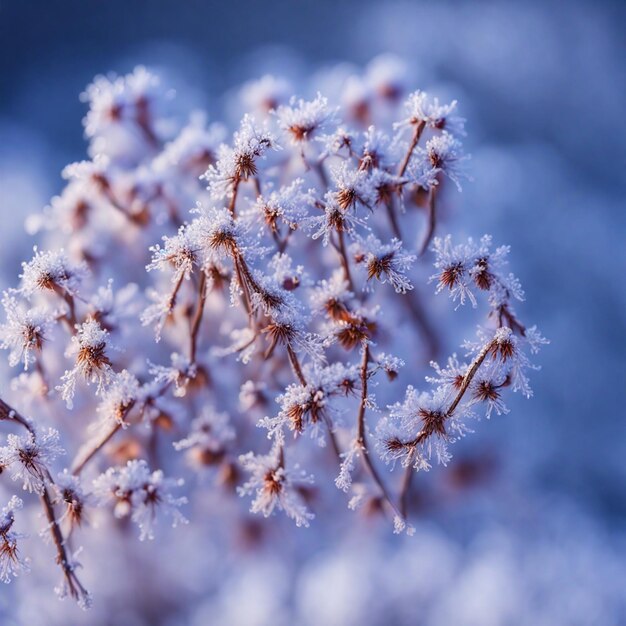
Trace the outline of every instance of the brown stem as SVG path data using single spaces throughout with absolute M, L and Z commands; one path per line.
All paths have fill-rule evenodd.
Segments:
M 287 345 L 287 351 L 292 368 L 301 385 L 306 387 L 307 382 L 297 356 L 291 345 Z
M 392 197 L 385 204 L 386 210 L 389 220 L 392 232 L 396 238 L 402 241 L 402 236 L 399 224 L 397 218 Z
M 36 435 L 34 428 L 28 421 L 9 405 L 0 398 L 0 421 L 5 420 L 11 420 L 23 426 L 34 438 Z
M 437 187 L 435 186 L 430 188 L 428 199 L 428 209 L 427 226 L 425 235 L 419 254 L 421 256 L 425 253 L 433 237 L 436 226 L 436 199 Z
M 255 191 L 258 199 L 262 194 L 262 189 L 260 179 L 258 176 L 254 176 L 253 181 L 254 181 Z
M 76 601 L 82 598 L 85 602 L 88 598 L 88 594 L 86 590 L 79 581 L 74 571 L 74 567 L 68 557 L 63 536 L 56 518 L 54 508 L 50 494 L 46 486 L 43 491 L 40 497 L 50 529 L 50 533 L 57 552 L 56 560 L 62 570 L 70 594 Z
M 241 181 L 241 177 L 237 175 L 233 182 L 233 188 L 231 198 L 229 204 L 228 209 L 233 217 L 237 216 L 236 215 L 236 204 L 238 192 L 239 185 Z
M 89 461 L 104 447 L 121 428 L 121 422 L 115 422 L 100 440 L 81 457 L 77 457 L 72 467 L 72 474 L 76 476 L 80 474 Z
M 409 311 L 425 342 L 429 361 L 435 359 L 439 351 L 439 342 L 437 337 L 437 333 L 433 327 L 419 296 L 415 288 L 405 294 L 401 299 Z
M 170 315 L 176 303 L 177 296 L 182 284 L 184 278 L 184 274 L 182 271 L 179 276 L 169 297 L 168 306 Z
M 357 417 L 357 442 L 360 447 L 362 452 L 361 456 L 364 466 L 371 476 L 373 480 L 380 490 L 383 497 L 395 515 L 404 520 L 405 516 L 396 506 L 379 474 L 370 458 L 365 429 L 365 415 L 367 402 L 368 384 L 368 376 L 369 346 L 367 342 L 363 342 L 362 356 L 360 372 L 361 384 L 361 397 Z
M 349 285 L 350 290 L 353 293 L 355 293 L 354 285 L 352 280 L 350 268 L 349 264 L 349 260 L 346 249 L 344 235 L 344 231 L 340 229 L 337 230 L 338 238 L 338 248 L 341 258 L 341 260 L 344 271 L 345 278 Z
M 303 154 L 303 158 L 305 161 L 305 165 L 313 168 L 320 179 L 323 188 L 327 190 L 329 183 L 328 178 L 324 169 L 322 162 L 318 160 L 311 164 L 307 162 Z
M 407 465 L 404 471 L 400 488 L 400 509 L 404 517 L 406 517 L 408 510 L 408 496 L 411 487 L 414 470 L 413 472 L 412 462 Z
M 461 385 L 457 394 L 446 412 L 445 417 L 451 417 L 464 395 L 477 372 L 490 350 L 492 350 L 496 344 L 496 340 L 493 339 L 485 345 L 471 364 L 468 370 L 464 376 Z
M 245 266 L 245 262 L 241 256 L 236 251 L 233 255 L 233 261 L 237 280 L 241 288 L 243 297 L 242 298 L 243 304 L 249 319 L 251 326 L 254 325 L 253 316 L 253 309 L 247 283 L 244 279 L 244 273 L 242 270 L 242 262 Z
M 74 297 L 64 289 L 57 285 L 53 285 L 52 290 L 53 288 L 54 293 L 64 300 L 68 307 L 68 313 L 64 314 L 63 318 L 67 323 L 69 331 L 73 334 L 77 333 L 75 327 L 77 323 L 76 308 Z
M 405 174 L 407 168 L 414 151 L 418 144 L 425 126 L 425 121 L 421 121 L 414 125 L 414 130 L 410 145 L 406 154 L 399 168 L 398 172 L 398 176 L 401 177 Z
M 207 281 L 206 273 L 202 270 L 199 282 L 198 291 L 198 302 L 194 316 L 191 323 L 190 334 L 190 363 L 195 363 L 196 358 L 198 334 L 203 314 L 206 301 Z

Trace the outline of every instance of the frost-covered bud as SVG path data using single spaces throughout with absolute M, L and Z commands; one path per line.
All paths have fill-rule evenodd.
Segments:
M 183 278 L 189 280 L 194 269 L 201 261 L 201 247 L 195 237 L 195 231 L 186 226 L 181 226 L 176 236 L 169 237 L 163 236 L 163 248 L 158 244 L 150 248 L 152 255 L 152 262 L 146 266 L 147 271 L 173 269 L 172 282 L 179 283 Z
M 26 308 L 12 295 L 5 293 L 2 300 L 7 320 L 5 324 L 0 325 L 0 348 L 9 350 L 9 365 L 13 367 L 22 362 L 25 370 L 36 361 L 37 355 L 41 351 L 49 331 L 54 323 L 54 315 L 41 307 Z
M 367 272 L 367 282 L 375 278 L 382 283 L 389 282 L 397 293 L 406 293 L 414 288 L 406 274 L 416 260 L 416 256 L 405 251 L 400 240 L 394 238 L 387 244 L 382 244 L 375 236 L 370 234 L 366 239 L 359 238 L 351 248 L 356 262 L 364 265 Z
M 361 136 L 361 144 L 359 152 L 359 169 L 369 171 L 378 169 L 384 172 L 391 164 L 388 152 L 390 151 L 390 139 L 388 134 L 382 131 L 372 124 Z
M 368 309 L 361 307 L 355 309 L 348 314 L 332 320 L 325 328 L 325 339 L 327 346 L 336 341 L 346 350 L 350 351 L 366 342 L 373 340 L 377 333 L 378 327 L 377 317 L 379 309 Z
M 72 475 L 66 468 L 63 472 L 58 474 L 56 480 L 54 487 L 57 495 L 57 502 L 62 504 L 65 510 L 63 514 L 58 521 L 68 520 L 70 528 L 82 525 L 85 520 L 85 507 L 93 503 L 91 494 L 85 492 L 82 483 L 78 476 Z
M 333 193 L 328 193 L 325 198 L 324 211 L 322 215 L 307 218 L 303 224 L 311 234 L 312 239 L 315 240 L 321 237 L 324 247 L 330 243 L 333 233 L 347 233 L 351 235 L 356 232 L 357 227 L 367 229 L 366 218 L 359 218 L 354 211 L 347 208 L 345 209 L 341 207 L 337 200 L 337 194 Z
M 22 482 L 24 490 L 41 494 L 47 485 L 52 481 L 50 473 L 50 464 L 59 456 L 65 453 L 59 444 L 59 432 L 51 428 L 37 433 L 32 432 L 22 435 L 8 434 L 7 439 L 7 445 L 0 448 L 0 467 L 4 470 L 9 470 L 12 480 Z
M 183 486 L 183 481 L 166 478 L 161 470 L 150 472 L 146 460 L 131 460 L 123 467 L 112 467 L 94 481 L 94 495 L 103 507 L 113 502 L 115 515 L 120 518 L 130 516 L 140 529 L 140 540 L 153 539 L 157 513 L 161 513 L 172 518 L 172 526 L 188 522 L 179 510 L 182 505 L 186 504 L 188 498 L 172 496 L 172 490 Z
M 337 123 L 336 115 L 337 109 L 329 106 L 327 98 L 318 93 L 315 99 L 310 101 L 298 100 L 294 97 L 290 101 L 289 106 L 280 106 L 276 111 L 279 126 L 289 137 L 293 145 L 300 145 L 308 142 L 323 134 L 327 134 Z
M 76 335 L 71 338 L 70 353 L 75 359 L 75 365 L 71 370 L 67 370 L 61 379 L 63 384 L 57 388 L 62 394 L 68 408 L 72 408 L 77 379 L 82 378 L 88 383 L 97 383 L 97 395 L 102 394 L 106 385 L 110 380 L 113 373 L 110 360 L 107 354 L 108 331 L 101 326 L 99 322 L 94 319 L 90 319 L 77 326 Z
M 241 98 L 246 108 L 262 115 L 266 114 L 276 109 L 281 105 L 286 104 L 291 96 L 292 90 L 290 83 L 286 79 L 269 75 L 265 75 L 259 79 L 247 82 L 243 86 L 241 90 Z
M 251 219 L 264 226 L 272 233 L 276 233 L 281 225 L 295 231 L 301 222 L 309 213 L 309 208 L 314 205 L 315 200 L 312 191 L 303 189 L 304 181 L 298 178 L 289 185 L 285 185 L 269 194 L 259 196 L 249 212 L 245 213 L 242 217 Z
M 336 167 L 331 168 L 331 176 L 336 189 L 333 193 L 334 200 L 342 211 L 346 211 L 357 208 L 360 205 L 370 208 L 376 199 L 376 192 L 368 172 L 358 169 L 352 168 L 345 162 Z
M 260 421 L 259 425 L 268 429 L 268 436 L 278 438 L 282 437 L 282 432 L 286 428 L 297 434 L 303 433 L 306 428 L 310 427 L 310 435 L 316 439 L 320 445 L 325 445 L 325 439 L 321 427 L 330 423 L 330 419 L 335 412 L 332 405 L 332 398 L 352 394 L 359 385 L 359 375 L 356 367 L 338 362 L 328 366 L 305 366 L 304 374 L 307 384 L 293 384 L 288 386 L 283 394 L 279 395 L 276 399 L 281 408 L 277 416 L 272 418 L 266 417 Z
M 448 104 L 440 104 L 437 97 L 432 98 L 425 92 L 419 90 L 410 94 L 405 103 L 405 109 L 408 117 L 396 126 L 404 126 L 422 124 L 430 128 L 437 130 L 445 131 L 453 135 L 463 136 L 466 134 L 464 129 L 465 119 L 454 114 L 458 104 L 456 100 Z
M 28 559 L 24 559 L 20 556 L 18 546 L 18 540 L 26 536 L 14 531 L 13 528 L 15 521 L 15 511 L 21 509 L 23 505 L 22 500 L 16 496 L 12 496 L 9 502 L 0 512 L 0 581 L 6 583 L 10 583 L 12 578 L 17 577 L 20 573 L 27 572 L 29 568 L 29 564 Z
M 183 439 L 174 443 L 174 448 L 179 451 L 186 450 L 192 464 L 200 467 L 213 465 L 223 458 L 227 446 L 235 437 L 235 431 L 231 424 L 227 413 L 218 412 L 212 407 L 206 407 L 200 416 L 194 419 L 191 424 L 190 434 Z
M 313 312 L 318 313 L 322 313 L 332 320 L 336 321 L 349 319 L 350 315 L 350 309 L 353 305 L 354 295 L 349 289 L 349 283 L 345 278 L 345 274 L 340 268 L 333 273 L 330 279 L 320 281 L 311 292 L 310 299 Z
M 187 177 L 197 178 L 206 171 L 211 164 L 215 163 L 219 147 L 226 137 L 226 131 L 224 126 L 218 123 L 214 123 L 207 127 L 204 115 L 194 115 L 188 125 L 183 128 L 174 140 L 166 144 L 162 152 L 157 155 L 151 164 L 154 170 L 165 175 L 167 180 L 175 181 L 175 177 L 179 175 Z
M 462 145 L 460 141 L 448 133 L 444 132 L 443 134 L 432 137 L 426 144 L 425 149 L 419 148 L 416 157 L 418 161 L 421 160 L 429 166 L 432 175 L 442 174 L 446 176 L 455 183 L 458 190 L 462 191 L 461 180 L 469 178 L 464 168 L 465 162 L 471 157 L 463 153 Z
M 241 122 L 240 128 L 235 134 L 232 148 L 225 145 L 220 146 L 217 162 L 209 167 L 202 178 L 207 181 L 209 190 L 213 198 L 217 200 L 233 196 L 239 181 L 244 181 L 256 175 L 258 171 L 258 160 L 263 158 L 268 149 L 278 147 L 272 135 L 265 126 L 258 127 L 253 116 L 245 115 Z
M 280 345 L 306 353 L 310 357 L 315 361 L 323 361 L 322 337 L 307 330 L 306 322 L 297 310 L 292 309 L 274 311 L 270 322 L 261 332 L 266 335 L 269 345 L 266 351 L 266 356 L 271 356 L 276 346 Z
M 406 364 L 403 360 L 395 356 L 386 353 L 382 353 L 376 356 L 375 361 L 377 368 L 383 370 L 386 374 L 389 381 L 393 381 L 397 378 L 399 371 Z
M 71 296 L 75 294 L 81 281 L 87 273 L 86 265 L 71 263 L 64 250 L 52 251 L 39 251 L 35 246 L 34 250 L 35 254 L 30 262 L 22 264 L 22 268 L 20 292 L 27 298 L 40 291 L 52 291 L 61 295 L 67 294 Z
M 488 302 L 501 323 L 506 323 L 522 332 L 522 327 L 515 317 L 512 307 L 512 300 L 523 301 L 524 293 L 518 280 L 513 274 L 506 272 L 507 258 L 510 248 L 506 246 L 501 246 L 491 251 L 492 238 L 486 234 L 477 243 L 470 237 L 467 242 L 453 246 L 451 237 L 435 238 L 432 247 L 436 255 L 435 266 L 439 272 L 429 279 L 438 281 L 437 293 L 447 288 L 453 301 L 459 300 L 459 305 L 464 304 L 466 299 L 470 300 L 473 306 L 477 307 L 477 295 L 480 291 L 488 293 Z
M 366 82 L 377 95 L 384 100 L 395 103 L 401 98 L 406 91 L 408 87 L 407 77 L 408 73 L 408 68 L 406 62 L 398 56 L 387 53 L 375 57 L 367 66 L 365 77 Z
M 88 103 L 90 108 L 84 120 L 85 134 L 90 140 L 90 151 L 92 155 L 104 154 L 125 164 L 134 164 L 141 158 L 155 150 L 167 134 L 168 126 L 165 116 L 166 103 L 174 93 L 163 90 L 159 77 L 140 66 L 125 76 L 98 76 L 81 96 L 82 100 Z
M 534 354 L 539 350 L 541 345 L 550 343 L 533 327 L 525 330 L 523 335 L 516 335 L 511 328 L 504 326 L 494 330 L 483 328 L 477 329 L 477 341 L 465 341 L 464 346 L 468 351 L 468 356 L 480 355 L 487 345 L 487 358 L 491 360 L 492 377 L 503 379 L 503 383 L 510 384 L 513 392 L 520 391 L 525 397 L 532 397 L 532 391 L 527 371 L 539 369 L 536 365 L 532 364 L 527 353 Z
M 309 526 L 310 520 L 314 519 L 315 515 L 308 510 L 298 487 L 313 483 L 313 477 L 300 470 L 297 465 L 292 469 L 285 468 L 282 450 L 279 444 L 275 444 L 268 455 L 256 455 L 252 452 L 239 456 L 239 461 L 245 471 L 249 472 L 252 476 L 237 490 L 241 496 L 254 495 L 250 511 L 254 513 L 260 513 L 265 517 L 269 517 L 276 509 L 281 510 L 299 526 Z
M 198 206 L 196 212 L 200 215 L 188 226 L 188 236 L 198 243 L 202 250 L 204 267 L 212 262 L 231 258 L 236 254 L 255 254 L 259 252 L 258 243 L 250 239 L 247 226 L 240 220 L 235 220 L 229 209 L 213 207 L 206 208 Z
M 97 410 L 102 420 L 106 422 L 112 420 L 121 425 L 126 426 L 126 417 L 140 396 L 140 386 L 136 377 L 125 369 L 120 372 L 113 374 L 107 387 L 103 394 Z

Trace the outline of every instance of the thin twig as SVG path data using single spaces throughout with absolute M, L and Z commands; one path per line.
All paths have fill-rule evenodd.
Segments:
M 425 121 L 420 121 L 415 125 L 413 135 L 407 152 L 399 168 L 398 172 L 398 176 L 401 177 L 404 175 L 409 164 L 414 151 L 418 144 L 425 126 Z
M 292 368 L 301 385 L 307 387 L 307 382 L 297 356 L 291 345 L 287 345 L 287 351 Z
M 337 230 L 338 238 L 338 250 L 340 254 L 342 264 L 344 271 L 345 278 L 349 285 L 351 291 L 355 294 L 354 285 L 352 278 L 350 268 L 349 260 L 346 249 L 345 243 L 344 234 L 343 230 L 339 229 Z
M 236 215 L 236 204 L 238 192 L 239 185 L 241 181 L 241 177 L 237 175 L 233 182 L 233 188 L 231 197 L 228 208 L 229 211 L 234 218 Z
M 206 273 L 202 270 L 198 287 L 198 301 L 197 305 L 190 329 L 190 363 L 195 363 L 196 359 L 198 334 L 203 315 L 206 300 L 207 284 L 207 280 Z
M 105 446 L 122 427 L 122 423 L 116 421 L 97 443 L 84 454 L 76 459 L 72 467 L 72 474 L 78 476 L 90 460 Z
M 367 405 L 368 383 L 369 344 L 365 341 L 363 341 L 362 356 L 360 372 L 361 382 L 361 397 L 357 417 L 357 442 L 360 447 L 362 452 L 361 457 L 365 467 L 380 490 L 383 497 L 395 515 L 404 521 L 405 517 L 395 504 L 370 457 L 366 436 L 365 425 L 365 414 Z
M 426 252 L 435 232 L 436 224 L 436 204 L 437 186 L 432 186 L 430 189 L 428 199 L 428 211 L 426 232 L 425 233 L 419 254 L 421 256 Z

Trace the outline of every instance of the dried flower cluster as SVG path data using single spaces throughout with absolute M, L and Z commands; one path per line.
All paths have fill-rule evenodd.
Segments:
M 79 581 L 70 548 L 92 515 L 134 521 L 141 540 L 154 538 L 155 525 L 165 513 L 175 525 L 191 515 L 180 510 L 204 487 L 192 474 L 207 475 L 217 488 L 250 500 L 245 507 L 266 517 L 280 511 L 303 527 L 313 522 L 317 501 L 330 489 L 351 508 L 388 515 L 396 532 L 411 531 L 406 503 L 413 472 L 450 459 L 449 445 L 468 432 L 474 419 L 507 412 L 506 394 L 518 391 L 530 397 L 530 358 L 545 341 L 536 329 L 522 324 L 513 306 L 524 297 L 518 280 L 506 270 L 508 247 L 494 248 L 489 237 L 463 242 L 437 238 L 440 209 L 468 176 L 462 142 L 465 120 L 458 115 L 456 101 L 445 105 L 421 90 L 409 94 L 393 75 L 382 72 L 370 89 L 345 99 L 343 109 L 319 94 L 308 100 L 291 98 L 287 82 L 267 76 L 242 91 L 250 110 L 230 138 L 224 126 L 195 116 L 182 128 L 170 109 L 171 95 L 149 71 L 139 68 L 126 77 L 98 77 L 83 95 L 90 108 L 84 122 L 91 160 L 65 168 L 66 187 L 37 221 L 45 247 L 24 263 L 19 285 L 3 294 L 6 318 L 0 333 L 11 366 L 24 369 L 13 381 L 11 402 L 33 418 L 26 419 L 2 399 L 0 420 L 16 427 L 0 449 L 1 472 L 41 500 L 64 580 L 60 590 L 88 606 L 89 596 Z M 475 340 L 464 343 L 465 357 L 451 356 L 443 367 L 435 362 L 422 390 L 419 372 L 446 340 L 425 305 L 434 292 L 446 292 L 457 304 L 485 305 L 487 314 Z M 0 577 L 6 581 L 24 569 L 17 531 L 21 501 L 14 496 L 0 515 Z M 384 472 L 385 463 L 401 465 L 403 477 Z M 427 287 L 434 254 L 435 286 Z M 192 480 L 165 477 L 186 473 Z M 413 382 L 404 392 L 400 380 Z

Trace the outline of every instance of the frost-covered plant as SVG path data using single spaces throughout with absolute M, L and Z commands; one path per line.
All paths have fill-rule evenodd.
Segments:
M 269 517 L 280 511 L 300 526 L 310 526 L 322 500 L 343 501 L 352 509 L 389 515 L 395 532 L 410 531 L 408 498 L 412 472 L 451 460 L 450 445 L 468 432 L 474 419 L 508 412 L 506 393 L 530 394 L 531 357 L 545 341 L 534 326 L 526 327 L 513 307 L 524 295 L 518 280 L 506 268 L 509 247 L 493 247 L 490 236 L 464 242 L 435 236 L 440 210 L 468 175 L 461 137 L 465 137 L 465 120 L 456 114 L 457 101 L 445 105 L 421 90 L 405 96 L 395 74 L 373 76 L 375 88 L 366 101 L 342 108 L 323 96 L 289 99 L 285 80 L 266 77 L 246 87 L 241 98 L 251 107 L 229 141 L 225 127 L 194 114 L 186 126 L 170 114 L 170 94 L 153 74 L 140 67 L 126 77 L 98 77 L 83 95 L 90 108 L 84 122 L 91 160 L 66 167 L 67 186 L 38 221 L 44 246 L 23 267 L 20 284 L 3 295 L 6 320 L 0 327 L 1 347 L 9 351 L 9 365 L 25 370 L 13 380 L 12 404 L 24 406 L 32 421 L 0 400 L 0 419 L 22 430 L 0 446 L 0 469 L 25 489 L 40 498 L 63 576 L 62 595 L 69 593 L 86 606 L 89 600 L 68 547 L 92 515 L 136 522 L 141 540 L 154 538 L 156 518 L 167 514 L 176 526 L 208 478 L 225 494 L 251 497 L 250 511 Z M 425 287 L 434 261 L 434 293 L 447 292 L 456 305 L 485 303 L 487 314 L 475 340 L 464 342 L 465 357 L 450 356 L 444 366 L 432 360 L 453 333 L 432 322 Z M 0 575 L 5 582 L 24 567 L 13 528 L 16 497 L 0 515 Z M 404 468 L 396 487 L 382 462 Z M 429 360 L 434 371 L 419 391 L 421 370 Z M 203 475 L 203 481 L 168 478 L 182 473 Z M 248 513 L 235 507 L 233 524 L 243 523 Z

